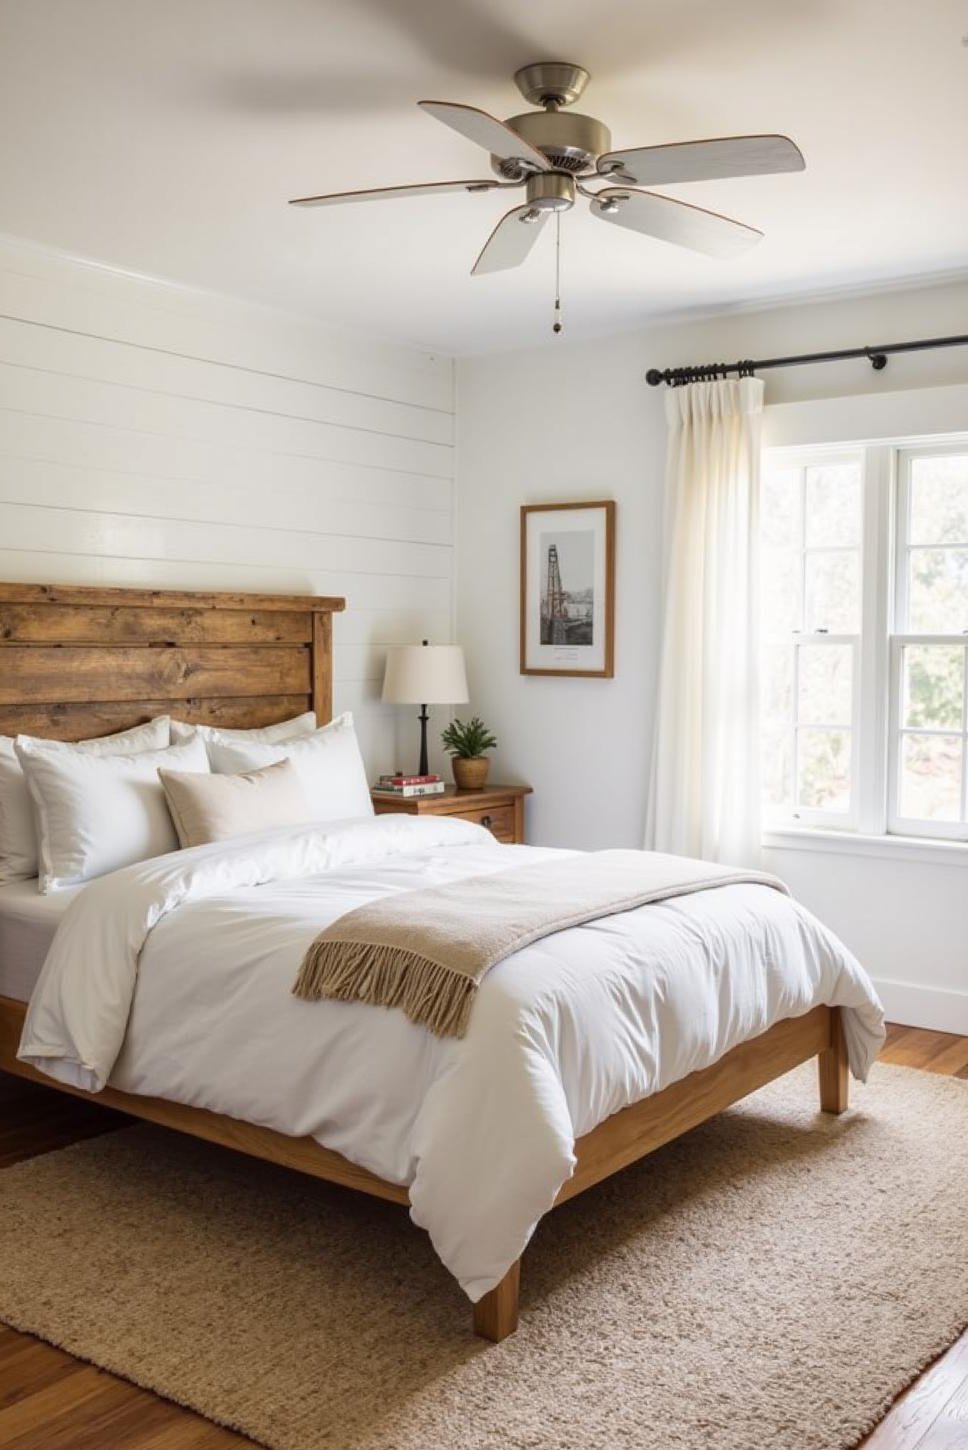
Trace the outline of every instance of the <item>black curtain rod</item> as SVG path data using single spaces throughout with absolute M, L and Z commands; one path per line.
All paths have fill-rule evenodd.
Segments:
M 651 386 L 657 386 L 663 382 L 671 386 L 728 376 L 731 372 L 741 376 L 752 376 L 755 372 L 768 369 L 861 358 L 867 358 L 875 370 L 885 369 L 889 354 L 955 346 L 968 346 L 968 335 L 951 336 L 868 347 L 863 347 L 757 360 L 748 359 L 735 362 L 686 366 L 661 370 L 653 368 L 646 373 L 646 381 Z

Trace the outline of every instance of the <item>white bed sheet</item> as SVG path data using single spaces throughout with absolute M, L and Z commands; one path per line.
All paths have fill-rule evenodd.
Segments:
M 27 1003 L 36 984 L 57 928 L 68 906 L 80 888 L 72 888 L 44 896 L 39 892 L 37 878 L 0 885 L 0 995 Z
M 105 1085 L 199 1106 L 318 1141 L 410 1191 L 411 1215 L 473 1300 L 501 1279 L 574 1169 L 574 1140 L 613 1112 L 713 1062 L 735 1045 L 821 1003 L 842 1007 L 852 1069 L 864 1077 L 883 1039 L 883 1012 L 866 974 L 844 946 L 799 904 L 767 886 L 735 884 L 646 906 L 552 935 L 512 955 L 489 972 L 478 993 L 465 1040 L 436 1038 L 399 1012 L 355 1003 L 298 1001 L 290 992 L 302 954 L 321 928 L 364 901 L 552 857 L 552 850 L 499 846 L 487 831 L 456 820 L 389 815 L 361 822 L 277 832 L 189 850 L 127 868 L 82 887 L 50 953 L 28 1014 L 19 1056 L 61 1081 L 92 1089 Z

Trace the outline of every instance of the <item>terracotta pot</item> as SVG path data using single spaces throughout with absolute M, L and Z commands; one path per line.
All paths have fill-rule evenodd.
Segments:
M 464 758 L 455 756 L 451 759 L 455 781 L 458 788 L 465 790 L 480 790 L 484 788 L 490 764 L 488 757 Z

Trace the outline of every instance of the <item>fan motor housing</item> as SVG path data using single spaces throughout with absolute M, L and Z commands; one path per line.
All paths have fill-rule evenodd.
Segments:
M 571 208 L 575 201 L 575 183 L 571 176 L 556 172 L 544 172 L 531 175 L 527 181 L 526 191 L 527 199 L 533 208 L 540 211 L 564 211 Z
M 528 112 L 509 118 L 505 124 L 545 155 L 554 169 L 572 174 L 581 173 L 594 166 L 597 157 L 611 149 L 611 137 L 608 128 L 595 118 L 578 113 L 549 110 Z M 507 161 L 492 155 L 491 163 L 495 173 L 507 177 Z

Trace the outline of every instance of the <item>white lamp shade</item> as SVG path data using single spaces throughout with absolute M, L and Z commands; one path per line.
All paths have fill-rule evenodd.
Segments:
M 463 703 L 469 699 L 462 647 L 455 645 L 405 645 L 388 650 L 382 700 L 393 703 L 428 704 L 439 703 Z

